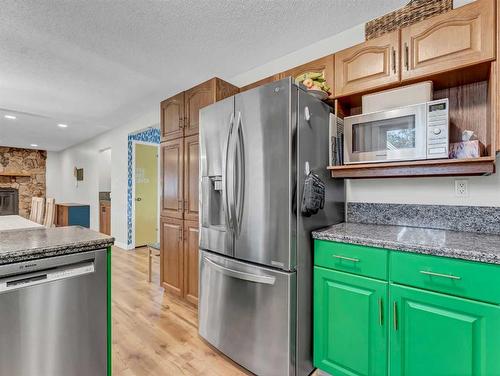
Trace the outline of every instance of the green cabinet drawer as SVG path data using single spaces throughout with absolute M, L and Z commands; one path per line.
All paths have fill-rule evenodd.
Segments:
M 390 259 L 390 281 L 397 283 L 476 300 L 500 304 L 500 266 L 495 265 L 448 258 L 399 252 L 391 252 Z
M 315 240 L 315 265 L 327 268 L 379 279 L 387 279 L 388 265 L 388 251 L 384 249 L 321 240 Z

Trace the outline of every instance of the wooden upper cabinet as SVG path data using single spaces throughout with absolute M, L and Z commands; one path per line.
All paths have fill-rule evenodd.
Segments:
M 239 92 L 238 88 L 218 78 L 214 78 L 190 89 L 185 92 L 185 104 L 184 109 L 185 113 L 184 132 L 184 136 L 191 136 L 199 133 L 199 113 L 200 109 Z
M 181 138 L 162 143 L 160 147 L 161 163 L 162 194 L 161 201 L 161 215 L 181 219 L 183 218 L 183 186 L 184 158 L 183 154 L 184 146 L 184 140 Z
M 210 80 L 185 91 L 185 130 L 184 135 L 187 136 L 198 134 L 199 130 L 199 113 L 200 109 L 215 102 L 215 89 L 216 84 L 215 80 Z
M 401 29 L 403 63 L 402 74 L 403 80 L 418 78 L 468 66 L 495 59 L 495 7 L 494 0 L 478 0 L 446 13 L 428 19 L 405 28 Z
M 261 86 L 272 82 L 280 79 L 280 75 L 276 74 L 265 78 L 247 85 L 240 88 L 240 92 L 242 92 Z
M 216 84 L 215 101 L 219 101 L 226 98 L 234 95 L 240 92 L 239 88 L 229 83 L 218 78 L 213 78 L 215 79 L 212 79 Z
M 160 279 L 164 288 L 180 296 L 183 294 L 183 285 L 184 281 L 183 268 L 184 257 L 183 256 L 183 221 L 170 218 L 162 218 L 161 223 L 160 242 L 161 246 L 160 259 L 161 266 L 160 271 Z
M 184 284 L 183 295 L 186 300 L 196 305 L 198 304 L 198 269 L 199 265 L 198 261 L 199 245 L 199 226 L 198 222 L 184 221 L 184 230 L 183 234 L 184 242 L 184 266 L 183 270 L 184 278 Z
M 296 78 L 300 75 L 309 72 L 322 73 L 327 83 L 330 86 L 332 94 L 334 90 L 334 55 L 329 55 L 324 57 L 290 69 L 284 72 L 280 73 L 280 79 L 288 77 Z
M 198 135 L 194 135 L 185 138 L 184 141 L 184 219 L 189 220 L 198 221 L 199 201 L 199 139 Z
M 398 30 L 341 51 L 335 54 L 335 96 L 339 97 L 383 87 L 392 84 L 398 83 L 400 79 L 399 52 L 399 30 Z
M 161 140 L 164 141 L 178 138 L 183 136 L 184 118 L 184 93 L 180 93 L 172 97 L 161 102 L 160 107 Z

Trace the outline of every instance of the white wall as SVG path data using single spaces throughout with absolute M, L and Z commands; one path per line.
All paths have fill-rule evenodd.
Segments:
M 111 192 L 111 149 L 107 149 L 100 152 L 99 159 L 99 179 L 98 186 L 99 192 Z
M 90 227 L 96 231 L 99 227 L 98 215 L 99 169 L 102 158 L 100 151 L 111 147 L 111 224 L 112 234 L 115 238 L 118 246 L 126 249 L 127 239 L 127 152 L 127 137 L 129 133 L 151 126 L 159 127 L 159 115 L 156 102 L 149 112 L 125 125 L 110 131 L 90 140 L 57 153 L 48 153 L 47 164 L 47 195 L 55 197 L 57 202 L 76 202 L 90 205 L 91 210 Z M 84 181 L 76 183 L 73 173 L 74 166 L 84 169 Z

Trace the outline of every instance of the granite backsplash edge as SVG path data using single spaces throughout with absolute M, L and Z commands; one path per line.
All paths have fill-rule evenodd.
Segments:
M 346 222 L 370 224 L 391 225 L 405 226 L 438 229 L 500 235 L 500 207 L 468 206 L 439 205 L 403 204 L 347 202 Z

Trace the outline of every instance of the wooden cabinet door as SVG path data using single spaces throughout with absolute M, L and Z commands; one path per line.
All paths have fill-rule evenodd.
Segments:
M 391 301 L 390 318 L 390 375 L 418 376 L 458 375 L 464 376 L 481 375 L 500 375 L 499 361 L 500 352 L 500 307 L 488 304 L 397 285 L 391 285 L 390 290 Z
M 183 165 L 184 159 L 183 151 L 184 147 L 184 140 L 181 138 L 162 143 L 160 147 L 161 163 L 161 182 L 162 187 L 161 206 L 161 215 L 174 218 L 183 219 L 183 175 L 184 169 Z
M 160 244 L 161 248 L 160 259 L 160 279 L 164 288 L 167 290 L 180 296 L 183 294 L 183 282 L 184 278 L 183 271 L 183 221 L 169 218 L 162 218 L 161 221 Z
M 175 139 L 183 136 L 184 120 L 184 92 L 179 94 L 161 102 L 160 107 L 161 140 L 164 141 Z
M 100 208 L 99 213 L 100 213 L 99 222 L 99 231 L 104 234 L 110 235 L 111 231 L 111 214 L 110 205 L 108 204 L 100 204 Z
M 335 96 L 338 97 L 360 92 L 367 91 L 397 83 L 400 79 L 399 48 L 399 30 L 365 42 L 339 52 L 335 54 Z
M 184 141 L 184 219 L 189 220 L 198 221 L 199 203 L 199 135 L 194 135 L 185 138 Z
M 215 78 L 194 87 L 185 92 L 185 124 L 184 135 L 187 136 L 198 134 L 199 130 L 199 113 L 200 109 L 215 102 Z
M 373 279 L 327 269 L 319 267 L 314 267 L 314 315 L 313 319 L 314 335 L 314 366 L 333 375 L 374 375 L 378 376 L 387 375 L 387 283 Z
M 284 72 L 280 73 L 280 79 L 284 78 L 289 77 L 295 78 L 302 74 L 309 72 L 322 73 L 327 83 L 330 86 L 332 93 L 334 89 L 334 55 L 329 55 L 324 57 L 310 62 L 293 68 Z
M 184 221 L 184 296 L 186 300 L 196 305 L 198 304 L 198 272 L 199 266 L 198 262 L 199 246 L 199 226 L 198 222 Z
M 441 15 L 423 21 L 402 29 L 401 33 L 403 60 L 402 78 L 405 80 L 439 73 L 450 70 L 459 68 L 494 59 L 495 55 L 495 6 L 493 0 L 479 0 Z

